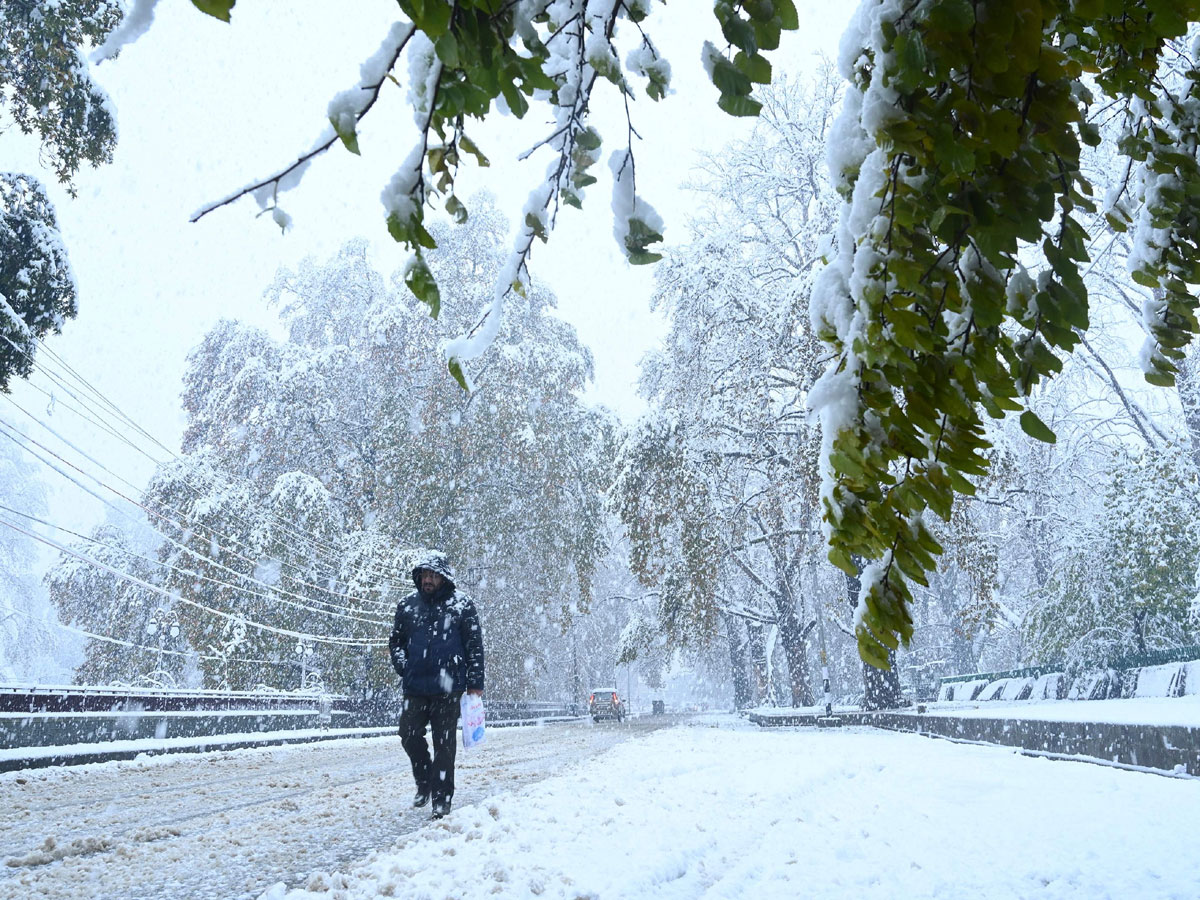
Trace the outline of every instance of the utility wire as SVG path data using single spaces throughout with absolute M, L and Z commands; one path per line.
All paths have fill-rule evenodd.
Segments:
M 255 566 L 258 562 L 230 548 L 235 547 L 249 550 L 244 542 L 202 523 L 190 523 L 188 514 L 164 502 L 161 506 L 175 514 L 179 520 L 173 520 L 156 509 L 152 509 L 107 485 L 95 475 L 83 473 L 117 495 L 142 509 L 150 515 L 156 516 L 181 529 L 191 530 L 204 529 L 210 542 L 219 538 L 227 551 L 236 557 Z M 110 469 L 34 416 L 9 396 L 4 395 L 10 403 L 71 449 L 100 469 L 135 492 L 140 489 Z M 300 584 L 328 594 L 362 604 L 390 608 L 390 604 L 383 600 L 372 600 L 341 592 L 309 582 L 294 574 L 289 576 Z M 302 571 L 298 565 L 286 562 L 268 554 L 263 558 L 273 561 L 296 572 Z M 27 435 L 24 439 L 36 444 L 48 453 L 54 453 Z M 61 457 L 54 455 L 66 464 L 72 465 Z M 350 608 L 334 604 L 330 605 L 343 609 Z M 156 527 L 155 532 L 163 533 Z M 79 468 L 71 466 L 81 472 Z
M 140 560 L 154 566 L 176 572 L 197 580 L 201 580 L 236 591 L 247 596 L 261 598 L 274 602 L 276 601 L 311 612 L 353 620 L 377 626 L 385 626 L 390 623 L 383 619 L 369 619 L 354 615 L 327 610 L 321 610 L 291 601 L 279 596 L 245 589 L 189 569 L 186 569 L 122 548 L 119 551 L 132 558 Z M 0 504 L 0 510 L 17 516 L 101 547 L 112 549 L 112 545 L 24 512 Z M 206 557 L 201 556 L 206 562 L 213 562 Z
M 45 365 L 44 361 L 34 357 L 5 336 L 6 342 L 29 360 L 33 367 L 97 417 L 93 418 L 32 381 L 27 383 L 55 404 L 60 404 L 81 418 L 125 444 L 160 468 L 166 463 L 151 454 L 102 419 L 106 416 L 80 397 L 63 381 L 62 376 Z M 280 528 L 294 538 L 304 542 L 315 558 L 322 560 L 334 570 L 324 572 L 326 577 L 337 578 L 338 550 L 302 529 L 298 528 L 271 510 L 264 510 L 265 514 L 275 521 Z M 67 364 L 43 342 L 39 341 L 43 349 L 70 373 L 72 377 L 114 411 L 116 415 L 161 449 L 173 460 L 180 461 L 180 457 L 155 438 Z M 388 573 L 372 566 L 367 568 L 382 583 L 393 588 L 407 589 L 402 582 L 398 584 Z M 18 405 L 25 414 L 65 443 L 70 444 L 44 422 Z M 181 482 L 198 497 L 204 497 L 203 493 L 184 477 Z M 248 527 L 254 525 L 235 512 L 233 517 Z
M 158 595 L 163 596 L 175 602 L 181 602 L 200 610 L 235 623 L 239 622 L 257 630 L 291 638 L 336 646 L 359 647 L 384 647 L 385 641 L 361 641 L 348 638 L 340 638 L 314 635 L 289 629 L 276 627 L 217 609 L 179 594 L 174 594 L 164 589 L 31 531 L 25 529 L 1 517 L 0 524 L 56 550 L 65 555 L 71 556 Z
M 152 524 L 148 526 L 171 545 L 247 582 L 258 585 L 270 591 L 284 594 L 328 607 L 355 612 L 351 608 L 309 598 L 272 586 L 232 569 L 195 551 L 156 528 Z M 123 509 L 107 500 L 39 454 L 22 445 L 18 438 L 8 432 L 16 430 L 0 420 L 0 434 L 12 440 L 25 451 L 123 517 L 138 524 L 136 520 Z M 52 456 L 116 494 L 123 499 L 148 512 L 144 507 L 80 469 L 31 438 L 23 438 L 40 447 Z M 283 602 L 301 606 L 308 611 L 332 615 L 336 614 L 330 609 L 322 609 L 304 604 L 297 604 L 278 598 Z M 382 620 L 365 620 L 377 624 L 387 624 Z M 236 590 L 234 585 L 226 585 Z
M 96 640 L 129 648 L 143 650 L 151 653 L 167 655 L 227 663 L 249 664 L 296 667 L 299 663 L 289 660 L 273 660 L 227 657 L 200 653 L 196 651 L 179 651 L 162 648 L 154 648 L 110 636 L 100 634 L 54 620 L 42 619 L 16 609 L 9 611 L 36 623 L 50 626 Z
M 61 405 L 89 423 L 102 430 L 141 454 L 161 469 L 167 463 L 157 459 L 106 423 L 98 421 L 65 401 L 60 400 L 35 382 L 29 381 L 30 386 L 52 400 L 57 405 Z M 42 420 L 24 408 L 9 396 L 5 395 L 9 402 L 47 431 L 108 473 L 137 491 L 140 490 L 64 438 Z M 315 546 L 315 540 L 305 532 L 301 532 L 270 510 L 265 510 L 266 515 L 273 519 L 293 538 L 303 535 L 306 543 L 306 549 L 312 550 L 314 557 L 325 562 L 326 566 L 336 566 L 336 561 L 330 559 L 327 553 Z M 197 497 L 204 498 L 203 492 L 187 479 L 182 477 L 178 480 Z M 250 528 L 254 525 L 235 511 L 233 518 Z M 337 573 L 327 569 L 320 573 L 329 578 L 338 579 Z M 201 525 L 212 533 L 220 534 L 210 526 Z M 394 588 L 394 583 L 387 579 L 386 584 Z M 46 371 L 35 364 L 39 371 Z M 283 565 L 289 565 L 278 560 Z M 377 575 L 379 570 L 373 570 Z
M 181 458 L 138 424 L 67 364 L 44 343 L 40 342 L 44 350 L 70 373 L 73 378 L 115 412 L 118 417 L 128 423 L 132 428 L 165 452 L 170 458 L 179 462 Z M 293 537 L 305 541 L 316 556 L 335 566 L 337 565 L 338 550 L 310 533 L 298 528 L 272 511 L 266 509 L 266 514 L 277 521 L 280 527 Z M 34 367 L 78 402 L 100 417 L 104 415 L 90 406 L 70 389 L 64 382 L 60 374 L 54 372 L 41 361 L 31 356 L 10 340 L 5 338 L 16 350 L 26 356 Z M 164 465 L 163 461 L 157 459 L 135 443 L 106 424 L 99 423 L 64 402 L 68 409 L 117 438 L 158 466 Z M 375 568 L 375 575 L 393 587 L 397 586 L 389 574 Z M 185 479 L 180 480 L 199 497 L 204 495 Z M 38 385 L 33 386 L 54 402 L 61 402 Z

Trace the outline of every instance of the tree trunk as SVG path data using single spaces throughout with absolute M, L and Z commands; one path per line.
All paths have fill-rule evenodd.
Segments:
M 1182 408 L 1185 426 L 1190 439 L 1191 459 L 1200 468 L 1200 361 L 1192 351 L 1177 365 L 1179 370 L 1176 381 L 1180 403 Z
M 961 620 L 958 599 L 958 583 L 960 571 L 952 561 L 948 566 L 937 593 L 938 603 L 948 621 L 951 674 L 957 675 L 977 672 L 978 662 L 973 643 L 966 635 Z
M 863 668 L 865 690 L 863 704 L 863 708 L 868 710 L 894 709 L 905 705 L 895 665 L 895 652 L 889 652 L 888 659 L 890 668 L 884 671 L 864 663 Z
M 760 623 L 748 623 L 746 627 L 748 635 L 748 646 L 751 656 L 751 662 L 754 675 L 753 683 L 754 695 L 752 703 L 763 703 L 768 695 L 766 647 L 764 628 Z
M 904 704 L 895 664 L 895 653 L 889 650 L 888 657 L 889 669 L 880 670 L 863 662 L 864 697 L 862 707 L 867 710 L 894 709 Z M 861 586 L 859 577 L 846 574 L 847 597 L 852 609 L 856 609 Z M 855 566 L 861 571 L 861 560 L 854 558 Z
M 1138 654 L 1146 654 L 1145 635 L 1145 623 L 1147 616 L 1147 610 L 1144 608 L 1140 608 L 1134 611 L 1133 622 L 1134 620 L 1134 636 Z
M 794 611 L 787 611 L 779 620 L 780 637 L 787 662 L 792 707 L 806 707 L 815 704 L 810 684 L 807 661 L 808 633 L 815 624 L 815 620 L 806 629 L 802 626 Z
M 751 707 L 753 703 L 746 656 L 747 644 L 747 637 L 745 629 L 738 618 L 731 616 L 723 616 L 728 638 L 734 692 L 735 708 L 740 710 Z

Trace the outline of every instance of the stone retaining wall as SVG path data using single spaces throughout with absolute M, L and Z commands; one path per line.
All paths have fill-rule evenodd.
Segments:
M 1032 754 L 1063 758 L 1075 758 L 1168 774 L 1200 776 L 1200 728 L 1181 726 L 1161 726 L 1082 722 L 1064 722 L 1009 718 L 984 718 L 921 714 L 907 711 L 881 712 L 836 713 L 845 725 L 864 725 L 949 739 L 1013 747 Z M 817 714 L 789 713 L 752 713 L 748 718 L 759 726 L 817 726 Z

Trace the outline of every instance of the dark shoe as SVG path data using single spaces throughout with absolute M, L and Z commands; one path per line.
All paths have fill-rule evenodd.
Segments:
M 432 808 L 432 819 L 439 819 L 449 814 L 451 810 L 451 801 L 446 800 L 442 801 L 435 801 Z
M 421 808 L 427 805 L 430 799 L 430 793 L 418 791 L 415 795 L 412 804 L 413 808 Z

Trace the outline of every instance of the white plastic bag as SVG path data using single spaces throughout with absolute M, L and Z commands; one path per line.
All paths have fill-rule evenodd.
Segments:
M 486 742 L 485 721 L 485 712 L 482 697 L 464 692 L 460 700 L 463 745 L 465 749 L 470 749 Z

